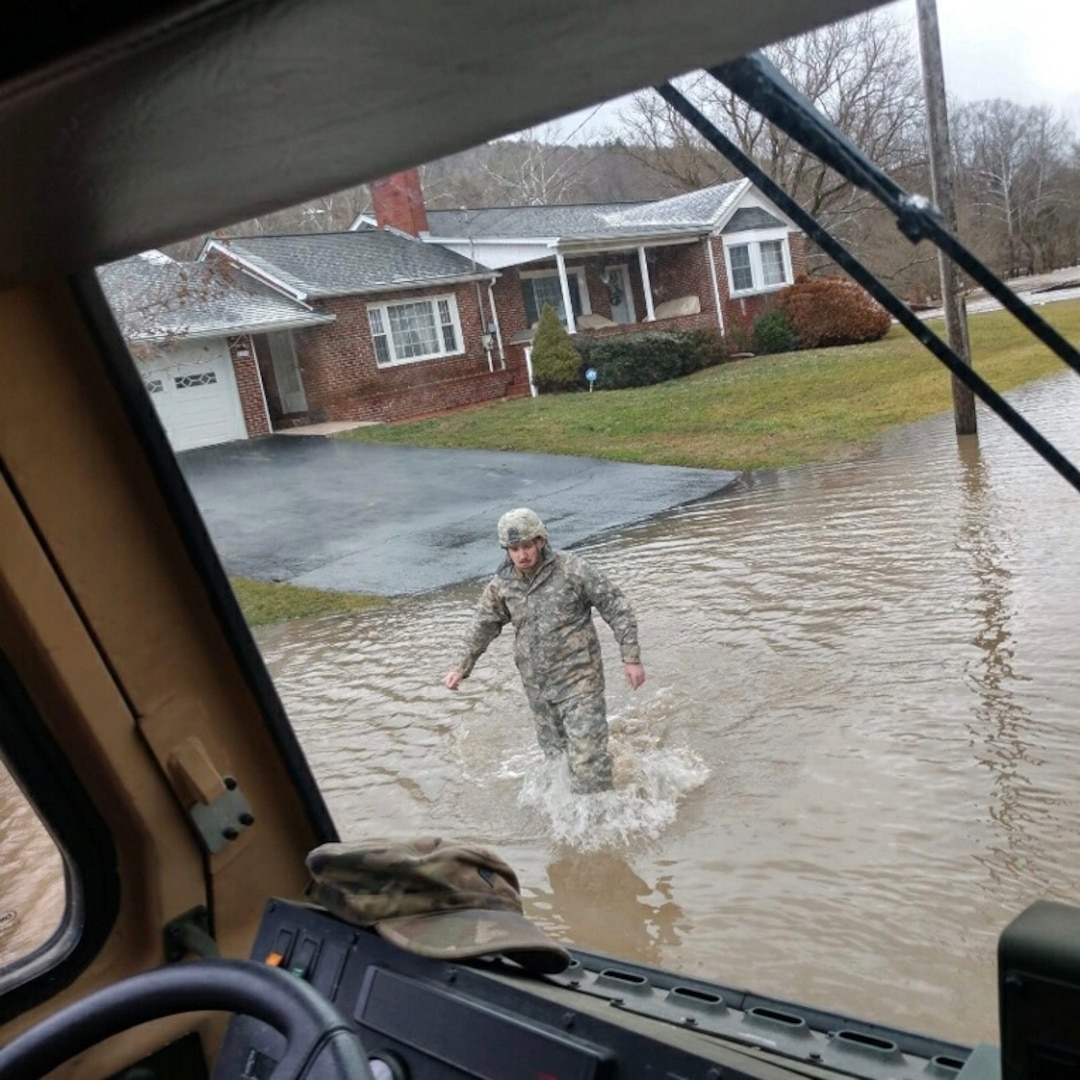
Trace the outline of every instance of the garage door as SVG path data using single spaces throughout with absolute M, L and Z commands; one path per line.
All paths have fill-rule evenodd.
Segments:
M 174 450 L 181 451 L 247 437 L 239 395 L 229 354 L 225 342 L 184 343 L 140 363 L 143 379 Z

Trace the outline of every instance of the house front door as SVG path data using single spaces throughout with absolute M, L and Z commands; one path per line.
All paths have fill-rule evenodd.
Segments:
M 287 332 L 268 335 L 272 364 L 279 395 L 281 409 L 284 414 L 307 412 L 307 402 L 291 334 Z
M 617 323 L 622 324 L 635 323 L 636 317 L 628 270 L 624 264 L 606 267 L 607 284 L 612 306 L 612 319 Z

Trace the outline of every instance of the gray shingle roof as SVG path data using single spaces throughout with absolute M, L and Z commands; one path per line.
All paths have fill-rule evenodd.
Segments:
M 231 267 L 205 262 L 187 263 L 140 255 L 101 267 L 97 275 L 125 339 L 131 340 L 153 340 L 169 337 L 214 337 L 242 333 L 268 332 L 331 322 L 333 317 L 311 311 L 306 306 L 271 291 Z
M 564 240 L 589 240 L 655 233 L 664 235 L 683 232 L 697 233 L 711 228 L 748 184 L 747 180 L 737 180 L 662 200 L 634 203 L 608 203 L 565 206 L 521 207 L 427 211 L 432 238 L 521 239 L 547 237 Z
M 228 238 L 216 241 L 239 256 L 307 298 L 338 296 L 400 288 L 417 287 L 472 278 L 479 275 L 490 277 L 492 272 L 476 266 L 468 259 L 438 245 L 427 244 L 393 231 L 364 228 L 350 232 Z

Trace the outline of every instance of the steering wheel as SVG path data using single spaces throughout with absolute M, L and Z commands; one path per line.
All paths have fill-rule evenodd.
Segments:
M 370 1065 L 359 1038 L 334 1006 L 307 983 L 293 975 L 247 960 L 201 960 L 182 963 L 145 972 L 100 990 L 58 1012 L 0 1049 L 0 1077 L 35 1080 L 104 1039 L 147 1021 L 191 1011 L 222 1011 L 247 1015 L 267 1023 L 284 1036 L 285 1050 L 268 1080 L 372 1080 Z

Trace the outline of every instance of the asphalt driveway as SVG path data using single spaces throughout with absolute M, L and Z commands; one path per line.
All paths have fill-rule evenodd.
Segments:
M 500 514 L 513 506 L 530 505 L 544 518 L 554 545 L 564 548 L 718 492 L 736 480 L 738 473 L 704 469 L 636 465 L 565 456 L 383 446 L 315 436 L 277 436 L 190 451 L 179 455 L 180 465 L 229 574 L 331 590 L 393 595 L 420 592 L 489 575 L 500 559 L 494 530 Z

